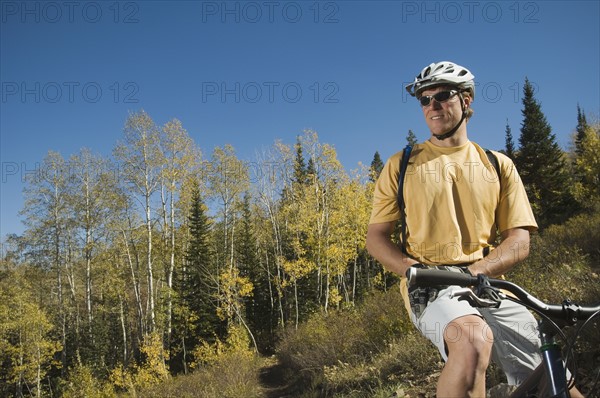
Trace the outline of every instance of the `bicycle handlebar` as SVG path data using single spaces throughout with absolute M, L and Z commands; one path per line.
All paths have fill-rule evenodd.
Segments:
M 487 278 L 489 284 L 493 287 L 506 290 L 512 293 L 523 303 L 527 305 L 535 311 L 554 319 L 558 319 L 572 323 L 578 320 L 586 320 L 596 313 L 600 311 L 600 303 L 594 306 L 580 306 L 566 301 L 560 305 L 548 304 L 543 302 L 519 286 L 511 282 L 501 279 Z M 454 285 L 463 287 L 478 286 L 479 282 L 479 278 L 465 273 L 460 273 L 431 269 L 424 269 L 412 267 L 407 271 L 408 286 L 430 287 Z
M 407 273 L 408 283 L 409 286 L 432 287 L 443 285 L 455 285 L 463 287 L 474 286 L 477 284 L 477 278 L 469 274 L 465 273 L 450 272 L 441 270 L 431 269 L 425 269 L 413 267 L 410 267 Z

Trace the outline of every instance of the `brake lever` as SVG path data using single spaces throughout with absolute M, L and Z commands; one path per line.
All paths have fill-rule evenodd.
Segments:
M 450 298 L 458 297 L 458 300 L 464 300 L 468 301 L 470 305 L 474 307 L 489 308 L 497 308 L 500 306 L 501 300 L 505 298 L 505 295 L 501 292 L 497 292 L 500 299 L 498 301 L 490 299 L 478 297 L 470 288 L 461 288 L 454 291 L 450 294 Z

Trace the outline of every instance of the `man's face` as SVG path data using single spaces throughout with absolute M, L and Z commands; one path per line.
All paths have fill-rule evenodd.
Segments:
M 434 99 L 431 99 L 429 105 L 421 107 L 427 124 L 432 133 L 438 135 L 446 133 L 459 123 L 462 116 L 462 110 L 460 102 L 461 98 L 457 93 L 446 101 L 440 103 Z M 453 87 L 443 86 L 424 90 L 419 97 L 432 96 L 440 92 L 453 90 Z M 470 103 L 470 97 L 464 97 L 466 108 Z

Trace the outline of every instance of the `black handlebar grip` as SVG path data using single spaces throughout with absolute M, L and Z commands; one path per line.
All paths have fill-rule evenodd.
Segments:
M 476 285 L 477 277 L 475 277 L 466 273 L 462 273 L 431 269 L 419 269 L 414 267 L 410 267 L 407 273 L 408 283 L 409 286 L 429 287 L 434 286 L 456 285 L 466 287 Z

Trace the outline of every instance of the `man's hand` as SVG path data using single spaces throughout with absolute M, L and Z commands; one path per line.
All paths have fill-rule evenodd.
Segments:
M 472 276 L 475 276 L 471 271 L 468 266 L 459 266 L 458 268 L 464 273 L 466 273 Z
M 469 272 L 475 276 L 481 273 L 493 278 L 498 277 L 508 272 L 518 263 L 524 260 L 529 255 L 530 241 L 530 237 L 529 230 L 522 228 L 514 228 L 502 232 L 502 243 L 497 247 L 486 257 L 476 262 L 468 267 Z
M 405 255 L 397 245 L 391 241 L 391 236 L 393 232 L 396 222 L 392 222 L 369 224 L 367 232 L 366 245 L 368 252 L 383 265 L 385 269 L 402 277 L 405 275 L 409 267 L 419 263 Z

